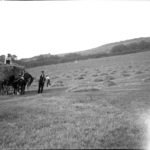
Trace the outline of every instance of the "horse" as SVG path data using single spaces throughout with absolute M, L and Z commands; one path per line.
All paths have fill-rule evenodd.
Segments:
M 0 94 L 3 95 L 4 94 L 4 90 L 3 81 L 0 81 Z
M 30 74 L 27 72 L 25 72 L 23 78 L 19 78 L 18 82 L 17 83 L 19 88 L 20 94 L 25 94 L 25 87 L 27 87 L 27 90 L 32 83 L 34 79 L 31 74 Z
M 26 83 L 27 88 L 29 88 L 29 85 L 30 87 L 34 79 L 31 74 L 30 74 L 27 72 L 25 72 L 24 77 L 24 79 Z
M 3 80 L 1 85 L 3 94 L 7 94 L 8 96 L 10 89 L 11 86 L 13 89 L 13 94 L 17 94 L 18 89 L 18 85 L 16 81 L 16 79 L 14 75 L 12 75 L 7 79 L 5 79 Z
M 18 91 L 21 95 L 25 94 L 25 90 L 26 82 L 24 79 L 20 78 L 17 80 L 18 90 Z

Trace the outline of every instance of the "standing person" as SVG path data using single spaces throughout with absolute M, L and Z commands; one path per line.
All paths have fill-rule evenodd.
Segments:
M 47 87 L 51 85 L 50 81 L 50 77 L 47 75 L 46 75 Z
M 10 64 L 8 65 L 12 64 L 12 59 L 10 54 L 8 54 L 6 59 L 5 64 Z
M 44 84 L 46 79 L 45 76 L 44 71 L 41 71 L 41 73 L 39 81 L 38 93 L 42 93 L 43 91 Z

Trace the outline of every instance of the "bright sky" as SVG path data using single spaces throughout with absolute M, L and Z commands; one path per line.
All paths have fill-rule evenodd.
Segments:
M 99 0 L 75 0 L 73 1 L 33 1 L 35 2 L 27 1 L 21 1 L 23 2 L 15 1 L 1 1 L 0 4 L 0 55 L 8 53 L 15 54 L 20 58 L 24 58 L 31 57 L 41 54 L 48 54 L 46 53 L 57 54 L 85 50 L 99 46 L 107 43 L 119 41 L 134 38 L 142 37 L 146 37 L 150 36 L 150 17 L 149 19 L 150 11 L 150 1 L 130 0 L 103 0 L 105 1 Z

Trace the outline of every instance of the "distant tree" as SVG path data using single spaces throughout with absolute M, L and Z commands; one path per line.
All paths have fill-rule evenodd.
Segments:
M 124 54 L 130 51 L 128 50 L 131 49 L 127 46 L 123 44 L 119 44 L 119 45 L 114 46 L 111 51 L 111 53 L 116 54 Z
M 129 44 L 128 43 L 128 47 L 129 47 L 133 50 L 138 50 L 139 48 L 138 43 L 134 42 Z
M 125 54 L 139 52 L 150 50 L 150 42 L 144 41 L 143 40 L 139 42 L 134 42 L 129 44 L 123 45 L 125 44 L 120 44 L 113 47 L 111 51 L 111 54 L 116 55 Z
M 150 47 L 150 42 L 148 42 L 141 40 L 143 41 L 139 42 L 138 47 L 139 49 L 144 50 L 149 49 Z

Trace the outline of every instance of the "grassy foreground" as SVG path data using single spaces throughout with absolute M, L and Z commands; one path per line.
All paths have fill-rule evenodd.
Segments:
M 146 105 L 142 104 L 136 99 L 134 94 L 130 94 L 130 97 L 127 97 L 127 92 L 109 92 L 104 91 L 98 92 L 93 92 L 71 93 L 62 92 L 62 95 L 57 93 L 53 94 L 50 90 L 49 92 L 38 95 L 33 95 L 21 97 L 14 97 L 14 99 L 10 99 L 1 101 L 0 106 L 0 149 L 9 149 L 7 148 L 20 149 L 24 148 L 26 149 L 30 148 L 30 149 L 34 148 L 38 149 L 49 148 L 96 148 L 143 148 L 145 140 L 145 127 L 140 117 L 139 112 L 143 112 L 138 108 L 144 105 L 146 109 Z M 132 97 L 133 99 L 134 104 L 128 104 L 126 100 Z M 119 99 L 125 99 L 119 103 L 118 104 Z M 140 93 L 137 91 L 139 95 L 143 94 L 142 91 Z M 145 100 L 149 94 L 145 95 Z M 136 105 L 136 109 L 132 108 Z

